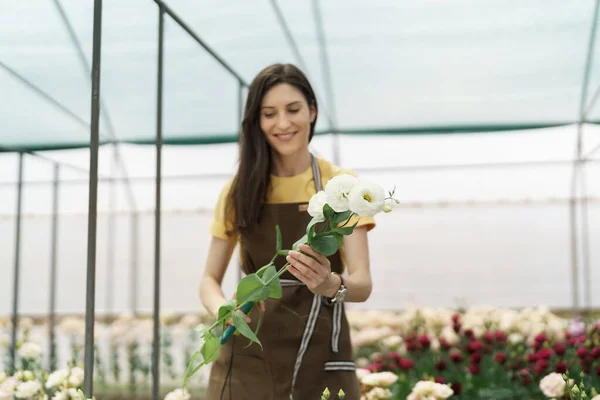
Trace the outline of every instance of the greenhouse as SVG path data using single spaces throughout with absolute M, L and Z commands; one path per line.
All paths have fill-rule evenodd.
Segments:
M 420 385 L 441 385 L 453 392 L 438 398 L 560 398 L 572 389 L 567 379 L 563 394 L 551 396 L 548 387 L 567 370 L 590 399 L 600 392 L 600 126 L 600 87 L 599 0 L 455 1 L 287 1 L 93 0 L 7 0 L 0 9 L 0 241 L 2 245 L 0 292 L 0 398 L 52 398 L 80 389 L 86 398 L 204 399 L 211 366 L 203 366 L 180 391 L 189 363 L 202 340 L 196 326 L 215 322 L 198 295 L 211 240 L 210 228 L 220 192 L 237 170 L 241 124 L 250 84 L 260 70 L 274 63 L 292 63 L 304 71 L 315 90 L 319 108 L 311 153 L 395 192 L 398 202 L 390 213 L 375 215 L 376 226 L 368 235 L 373 290 L 367 301 L 345 303 L 352 335 L 353 363 L 365 398 L 417 399 Z M 244 274 L 233 256 L 223 281 L 223 292 L 231 296 Z M 69 377 L 48 388 L 47 373 L 68 371 Z M 29 387 L 29 396 L 17 394 Z

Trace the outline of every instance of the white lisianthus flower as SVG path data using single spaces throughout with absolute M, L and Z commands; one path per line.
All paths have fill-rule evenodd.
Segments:
M 313 218 L 317 218 L 319 219 L 323 218 L 323 208 L 327 202 L 327 194 L 322 190 L 317 193 L 311 197 L 308 206 L 308 212 Z
M 507 339 L 511 344 L 516 344 L 521 343 L 525 341 L 525 339 L 522 334 L 518 333 L 519 332 L 514 332 L 509 335 Z
M 359 381 L 363 379 L 362 378 L 372 373 L 369 370 L 365 368 L 357 368 L 355 372 L 359 380 Z
M 40 355 L 42 350 L 40 345 L 36 343 L 30 342 L 25 342 L 20 346 L 19 350 L 19 354 L 22 358 L 29 359 L 35 359 Z
M 345 212 L 350 208 L 349 203 L 349 196 L 351 191 L 358 182 L 357 178 L 349 174 L 343 174 L 334 177 L 328 181 L 325 187 L 326 198 L 327 202 L 332 209 L 337 212 Z
M 407 398 L 407 400 L 439 400 L 448 398 L 454 394 L 453 390 L 447 385 L 438 383 L 431 381 L 419 381 L 413 388 L 412 392 L 410 394 Z
M 33 396 L 42 390 L 41 385 L 37 380 L 31 380 L 33 381 L 28 381 L 20 383 L 15 387 L 14 397 L 20 399 L 27 399 Z
M 388 388 L 398 380 L 398 376 L 391 372 L 386 371 L 384 372 L 373 373 L 363 376 L 361 379 L 361 383 L 368 386 L 375 387 Z
M 49 389 L 57 387 L 63 384 L 68 377 L 69 375 L 69 371 L 65 369 L 61 369 L 53 372 L 49 375 L 46 381 L 45 387 Z
M 185 389 L 177 389 L 170 392 L 165 396 L 164 400 L 189 400 L 191 396 L 189 392 Z
M 365 394 L 364 399 L 367 400 L 386 400 L 391 398 L 392 394 L 392 392 L 388 389 L 387 388 L 375 387 Z
M 385 202 L 385 191 L 380 185 L 367 181 L 359 181 L 352 189 L 348 197 L 349 199 L 349 208 L 359 216 L 372 217 L 381 212 Z
M 83 384 L 84 378 L 84 370 L 78 367 L 75 367 L 71 369 L 70 374 L 68 378 L 68 382 L 70 386 L 75 387 L 79 387 Z
M 541 390 L 545 396 L 553 398 L 557 398 L 563 396 L 565 391 L 566 385 L 565 381 L 560 373 L 552 372 L 544 377 L 540 382 L 539 386 Z
M 440 333 L 440 338 L 444 339 L 450 346 L 453 346 L 457 344 L 460 340 L 459 336 L 451 326 L 445 326 Z

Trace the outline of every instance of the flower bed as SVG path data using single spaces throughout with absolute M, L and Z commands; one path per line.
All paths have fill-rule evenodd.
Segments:
M 364 400 L 389 399 L 427 400 L 444 398 L 457 399 L 580 399 L 585 392 L 588 400 L 597 395 L 594 390 L 600 391 L 600 321 L 561 318 L 545 309 L 506 310 L 482 307 L 460 312 L 451 310 L 413 309 L 400 312 L 366 311 L 348 311 L 356 360 L 364 392 Z M 41 354 L 47 344 L 46 327 L 25 318 L 21 320 L 18 372 L 13 375 L 0 372 L 0 399 L 13 399 L 2 395 L 2 390 L 14 394 L 21 383 L 21 391 L 33 391 L 42 398 L 64 392 L 74 395 L 81 385 L 83 358 L 84 322 L 80 317 L 62 318 L 57 328 L 58 346 L 57 374 L 49 375 L 47 354 Z M 150 398 L 152 321 L 124 316 L 108 324 L 98 322 L 96 326 L 95 392 L 97 399 Z M 189 400 L 189 393 L 173 392 L 182 382 L 186 367 L 199 339 L 196 325 L 212 323 L 208 315 L 189 315 L 182 317 L 164 315 L 161 319 L 161 398 L 172 400 Z M 193 399 L 201 399 L 207 376 L 196 376 L 188 388 Z M 0 323 L 0 356 L 6 361 L 8 325 Z M 48 381 L 61 383 L 48 386 Z M 331 399 L 338 399 L 337 394 L 331 394 Z
M 600 321 L 587 323 L 579 319 L 568 321 L 550 313 L 547 309 L 503 310 L 488 307 L 471 309 L 463 313 L 444 310 L 415 309 L 400 313 L 368 312 L 351 314 L 353 332 L 359 376 L 367 375 L 367 381 L 372 378 L 367 373 L 392 372 L 397 379 L 389 388 L 389 399 L 425 399 L 424 395 L 410 394 L 414 391 L 426 393 L 426 389 L 415 387 L 419 381 L 436 382 L 452 390 L 452 399 L 530 399 L 563 398 L 572 384 L 577 384 L 575 391 L 586 392 L 587 398 L 597 395 L 600 390 Z M 440 395 L 432 398 L 447 398 Z M 572 378 L 571 384 L 565 384 Z

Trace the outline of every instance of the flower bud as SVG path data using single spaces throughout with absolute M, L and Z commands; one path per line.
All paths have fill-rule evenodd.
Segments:
M 325 389 L 322 394 L 321 400 L 330 400 L 331 396 L 330 397 L 330 392 L 328 388 L 325 388 Z
M 341 388 L 338 393 L 338 396 L 339 400 L 344 400 L 345 396 L 345 393 Z
M 383 212 L 388 213 L 392 211 L 392 207 L 388 204 L 384 204 L 381 208 Z

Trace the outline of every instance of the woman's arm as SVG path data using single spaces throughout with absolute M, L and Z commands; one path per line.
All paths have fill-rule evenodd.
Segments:
M 201 300 L 208 312 L 216 317 L 220 306 L 227 301 L 221 287 L 222 282 L 236 244 L 236 240 L 226 240 L 219 238 L 213 236 L 209 249 L 204 272 L 200 285 L 200 294 Z
M 344 283 L 348 291 L 344 301 L 347 302 L 365 302 L 369 297 L 372 290 L 372 282 L 370 270 L 369 251 L 368 245 L 367 228 L 363 226 L 355 228 L 352 234 L 344 237 L 344 256 L 348 271 L 348 276 L 344 276 Z M 339 288 L 339 278 L 336 278 L 334 290 L 329 297 L 333 297 Z

